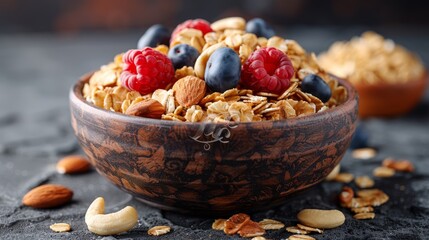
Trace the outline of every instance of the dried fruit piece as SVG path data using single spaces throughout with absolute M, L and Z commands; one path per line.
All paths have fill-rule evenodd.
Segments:
M 35 208 L 52 208 L 61 206 L 67 203 L 72 199 L 73 195 L 73 191 L 66 187 L 61 185 L 49 184 L 45 184 L 32 189 L 28 193 L 23 196 L 22 202 L 24 205 Z
M 391 158 L 387 158 L 383 160 L 382 164 L 385 168 L 386 167 L 393 169 L 397 171 L 409 172 L 413 172 L 414 171 L 414 167 L 412 163 L 408 160 L 396 160 Z
M 88 161 L 84 156 L 78 155 L 71 155 L 63 157 L 56 165 L 57 172 L 58 172 L 62 174 L 68 174 L 83 173 L 88 171 L 91 167 L 90 163 Z
M 276 220 L 270 219 L 264 219 L 261 221 L 259 221 L 259 224 L 263 229 L 268 230 L 277 230 L 283 228 L 285 225 L 281 222 Z
M 373 175 L 377 177 L 386 178 L 391 177 L 395 174 L 395 170 L 394 169 L 382 166 L 380 167 L 378 167 L 373 170 Z
M 248 214 L 239 213 L 232 216 L 227 220 L 226 219 L 225 225 L 224 232 L 229 235 L 231 235 L 237 233 L 240 229 L 246 222 L 250 221 L 250 216 L 246 215 Z
M 265 230 L 256 222 L 249 220 L 245 223 L 244 223 L 238 231 L 239 235 L 242 237 L 250 237 L 261 236 L 265 234 Z
M 165 109 L 163 105 L 157 101 L 153 99 L 150 99 L 143 101 L 130 105 L 124 114 L 130 115 L 149 118 L 160 119 L 162 115 L 165 111 Z
M 69 232 L 71 230 L 71 226 L 67 223 L 55 223 L 51 225 L 50 224 L 50 229 L 55 232 Z
M 174 93 L 177 101 L 180 105 L 187 107 L 198 104 L 205 95 L 206 91 L 206 85 L 205 81 L 194 76 L 186 76 L 186 77 L 179 79 L 173 86 Z
M 374 219 L 375 217 L 375 213 L 371 212 L 361 212 L 363 213 L 358 213 L 353 216 L 353 218 L 361 220 L 368 219 Z
M 335 210 L 308 209 L 304 209 L 299 212 L 297 216 L 299 222 L 304 225 L 312 227 L 325 229 L 334 228 L 340 226 L 344 223 L 345 219 L 344 215 L 341 211 Z
M 359 197 L 367 200 L 370 201 L 371 205 L 374 206 L 378 206 L 383 204 L 389 200 L 389 196 L 385 193 L 379 189 L 364 189 L 366 190 L 361 190 L 356 192 L 356 195 L 359 196 Z
M 155 226 L 153 227 L 148 230 L 148 234 L 154 236 L 158 236 L 166 234 L 171 231 L 171 227 L 169 226 Z
M 352 188 L 345 186 L 344 186 L 341 193 L 340 192 L 339 198 L 340 202 L 344 204 L 351 202 L 354 196 L 354 192 Z

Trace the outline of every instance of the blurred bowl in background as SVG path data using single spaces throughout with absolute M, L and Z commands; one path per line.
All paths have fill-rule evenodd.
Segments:
M 424 94 L 428 81 L 428 75 L 426 71 L 421 78 L 414 80 L 407 81 L 406 83 L 398 83 L 394 84 L 390 83 L 382 82 L 375 84 L 365 84 L 355 83 L 354 85 L 359 95 L 359 115 L 361 118 L 376 117 L 391 117 L 403 115 L 411 111 L 419 102 Z

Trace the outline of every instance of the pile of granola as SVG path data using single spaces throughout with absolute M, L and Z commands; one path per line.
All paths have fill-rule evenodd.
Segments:
M 384 39 L 383 36 L 373 32 L 365 32 L 359 37 L 355 37 L 349 41 L 341 42 L 336 42 L 330 47 L 328 51 L 319 56 L 320 65 L 329 72 L 346 79 L 354 84 L 375 84 L 379 83 L 400 84 L 419 79 L 424 75 L 425 69 L 421 61 L 418 56 L 408 51 L 408 50 L 389 39 Z
M 308 54 L 296 41 L 282 38 L 278 36 L 262 37 L 246 31 L 246 22 L 241 18 L 225 18 L 211 24 L 212 31 L 205 34 L 201 31 L 191 27 L 183 29 L 175 34 L 169 45 L 159 44 L 151 48 L 167 56 L 170 49 L 180 44 L 186 44 L 196 49 L 199 54 L 194 65 L 181 67 L 174 70 L 174 79 L 164 88 L 143 94 L 124 85 L 121 76 L 124 70 L 124 53 L 118 54 L 111 63 L 103 66 L 90 77 L 89 82 L 84 85 L 82 92 L 87 101 L 98 107 L 108 110 L 125 114 L 136 115 L 136 111 L 127 111 L 131 106 L 139 104 L 137 108 L 146 108 L 145 111 L 139 111 L 139 116 L 146 117 L 143 113 L 151 107 L 161 112 L 160 119 L 187 122 L 215 122 L 238 121 L 245 122 L 271 120 L 281 120 L 313 114 L 342 104 L 347 98 L 347 91 L 319 65 L 314 53 Z M 242 66 L 256 50 L 271 47 L 278 49 L 287 56 L 293 67 L 294 72 L 288 83 L 288 87 L 278 93 L 267 91 L 256 91 L 252 89 L 241 87 L 242 81 L 232 88 L 222 91 L 215 91 L 200 82 L 205 80 L 205 73 L 211 55 L 219 49 L 226 47 L 232 49 L 239 57 Z M 331 93 L 329 100 L 324 102 L 311 93 L 303 91 L 301 84 L 304 78 L 309 75 L 316 75 L 326 83 Z M 148 99 L 154 99 L 162 104 L 162 108 L 147 105 Z

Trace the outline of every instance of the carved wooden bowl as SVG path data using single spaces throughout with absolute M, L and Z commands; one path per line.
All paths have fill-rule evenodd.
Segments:
M 98 172 L 120 188 L 143 202 L 162 209 L 207 214 L 223 214 L 243 211 L 247 212 L 264 209 L 284 203 L 288 195 L 308 188 L 322 181 L 341 160 L 351 141 L 357 117 L 358 103 L 357 93 L 349 83 L 339 80 L 340 84 L 346 87 L 348 94 L 348 100 L 336 108 L 312 115 L 289 120 L 240 123 L 232 125 L 217 123 L 187 123 L 135 117 L 100 109 L 86 102 L 81 93 L 83 84 L 88 81 L 90 75 L 85 75 L 70 91 L 71 121 L 79 143 Z
M 400 116 L 412 110 L 419 102 L 424 94 L 428 79 L 428 75 L 426 72 L 421 78 L 401 84 L 394 84 L 382 83 L 373 85 L 363 84 L 356 84 L 355 87 L 359 95 L 359 115 L 361 118 L 374 117 L 391 117 Z

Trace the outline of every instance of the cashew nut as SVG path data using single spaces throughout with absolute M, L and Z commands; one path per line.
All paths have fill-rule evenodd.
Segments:
M 87 224 L 89 231 L 99 235 L 112 235 L 121 233 L 129 230 L 133 228 L 137 223 L 138 219 L 138 214 L 134 207 L 128 206 L 117 212 L 112 213 L 108 214 L 104 214 L 105 209 L 104 208 L 105 204 L 104 199 L 105 198 L 99 197 L 92 202 L 87 211 L 85 217 L 85 223 Z
M 220 42 L 209 47 L 203 51 L 197 59 L 194 66 L 194 71 L 196 76 L 202 79 L 204 79 L 206 65 L 209 58 L 214 51 L 221 47 L 226 47 L 226 44 L 222 42 Z

